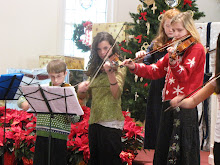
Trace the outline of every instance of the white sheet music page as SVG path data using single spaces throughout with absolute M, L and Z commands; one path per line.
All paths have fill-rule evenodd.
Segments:
M 67 112 L 68 114 L 72 114 L 83 115 L 84 113 L 79 103 L 76 92 L 74 87 L 69 87 L 49 86 L 21 86 L 22 92 L 23 92 L 25 97 L 32 106 L 33 108 L 31 112 L 38 112 L 49 113 L 49 110 L 44 98 L 45 95 L 46 100 L 48 100 L 49 106 L 50 106 L 53 113 L 66 113 L 66 106 L 67 108 Z M 40 88 L 41 88 L 44 94 L 44 96 L 42 94 L 40 90 Z

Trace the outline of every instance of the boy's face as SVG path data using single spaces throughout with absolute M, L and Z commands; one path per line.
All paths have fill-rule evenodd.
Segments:
M 50 73 L 48 74 L 51 80 L 53 86 L 59 86 L 64 82 L 66 74 L 68 73 L 66 72 L 62 72 L 58 73 Z

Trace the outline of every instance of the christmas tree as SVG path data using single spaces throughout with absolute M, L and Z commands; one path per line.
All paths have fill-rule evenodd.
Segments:
M 146 50 L 149 45 L 154 38 L 157 32 L 159 25 L 160 16 L 167 10 L 174 7 L 179 9 L 181 11 L 192 11 L 194 21 L 198 19 L 205 16 L 203 12 L 200 13 L 195 0 L 163 0 L 165 1 L 157 0 L 139 0 L 141 4 L 137 5 L 137 13 L 129 13 L 133 20 L 134 21 L 127 26 L 130 27 L 126 32 L 128 39 L 127 41 L 122 41 L 119 45 L 122 51 L 122 55 L 128 58 L 135 59 L 135 53 L 141 50 Z M 144 121 L 146 108 L 146 104 L 148 95 L 148 91 L 150 83 L 150 80 L 144 79 L 136 76 L 128 71 L 127 76 L 125 82 L 124 89 L 122 97 L 122 109 L 130 111 L 133 118 L 137 120 Z

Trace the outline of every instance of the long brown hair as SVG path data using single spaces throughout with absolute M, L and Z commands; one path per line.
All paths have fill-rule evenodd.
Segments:
M 153 41 L 154 43 L 153 49 L 155 50 L 156 49 L 159 47 L 160 47 L 168 42 L 169 39 L 165 32 L 164 28 L 164 24 L 167 19 L 171 19 L 176 15 L 180 13 L 180 11 L 178 9 L 174 8 L 173 9 L 167 10 L 163 15 L 160 23 L 159 28 L 157 35 Z
M 111 46 L 114 44 L 115 40 L 114 40 L 112 35 L 107 32 L 99 32 L 94 38 L 93 40 L 91 53 L 87 68 L 88 68 L 87 72 L 87 76 L 93 77 L 98 67 L 102 64 L 103 60 L 99 57 L 97 50 L 98 44 L 102 42 L 103 41 L 108 41 Z M 115 45 L 112 50 L 112 53 L 115 54 L 115 53 L 119 54 L 119 50 L 117 45 Z
M 217 41 L 216 52 L 216 61 L 215 74 L 216 76 L 219 72 L 220 74 L 220 33 L 219 33 Z M 215 88 L 215 92 L 218 94 L 220 94 L 220 78 L 219 78 L 217 79 L 216 80 L 216 84 L 217 84 Z

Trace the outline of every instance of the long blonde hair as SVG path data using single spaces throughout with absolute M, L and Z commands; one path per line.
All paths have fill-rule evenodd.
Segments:
M 174 8 L 173 9 L 167 10 L 163 15 L 160 23 L 159 28 L 157 35 L 153 41 L 154 43 L 153 49 L 157 49 L 157 48 L 162 46 L 163 45 L 168 42 L 169 39 L 165 32 L 164 27 L 163 27 L 165 22 L 167 19 L 171 19 L 176 15 L 180 13 L 180 11 L 178 9 Z
M 179 14 L 172 18 L 171 23 L 171 24 L 178 23 L 182 23 L 183 27 L 189 32 L 196 41 L 197 43 L 201 43 L 200 35 L 199 34 L 195 26 L 194 21 L 192 17 L 192 13 L 188 11 L 187 12 L 183 12 Z

